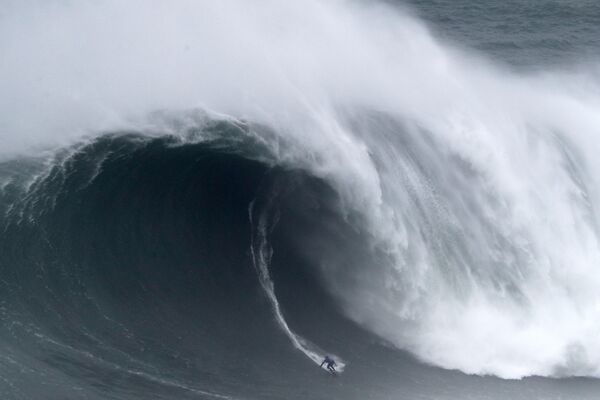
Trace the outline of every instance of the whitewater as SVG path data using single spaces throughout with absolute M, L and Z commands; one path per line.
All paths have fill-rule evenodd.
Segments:
M 251 257 L 247 268 L 258 281 L 257 302 L 266 301 L 265 321 L 274 320 L 285 342 L 297 355 L 318 364 L 325 354 L 335 354 L 341 367 L 351 371 L 354 364 L 339 342 L 322 343 L 310 336 L 310 315 L 286 320 L 297 309 L 291 276 L 271 264 L 283 242 L 310 264 L 306 269 L 343 317 L 385 348 L 408 353 L 419 365 L 502 379 L 600 377 L 600 217 L 596 206 L 600 199 L 600 65 L 595 55 L 556 65 L 519 68 L 439 33 L 410 6 L 380 2 L 307 0 L 302 2 L 221 0 L 216 2 L 179 0 L 173 2 L 104 0 L 97 2 L 9 2 L 0 14 L 0 184 L 5 242 L 10 244 L 22 225 L 32 224 L 52 249 L 44 254 L 59 254 L 69 241 L 54 242 L 49 232 L 55 222 L 99 217 L 85 210 L 73 217 L 68 210 L 86 202 L 112 201 L 102 193 L 118 193 L 129 185 L 141 188 L 129 197 L 162 205 L 154 215 L 168 215 L 197 194 L 192 187 L 194 165 L 215 156 L 202 145 L 242 158 L 210 164 L 252 171 L 275 170 L 289 183 L 266 183 L 259 173 L 223 172 L 240 191 L 209 205 L 215 210 L 230 202 L 247 226 L 238 230 Z M 147 366 L 119 345 L 113 345 L 123 354 L 105 361 L 175 387 L 192 388 L 198 396 L 228 396 L 233 382 L 197 387 Z M 25 318 L 29 311 L 11 312 L 11 300 L 3 300 L 2 319 L 6 333 L 22 325 L 40 340 L 79 317 L 64 317 L 62 323 Z M 104 279 L 80 256 L 73 284 L 79 300 L 100 298 L 103 280 L 84 283 L 92 275 L 112 282 L 121 272 Z M 317 228 L 289 241 L 273 237 L 285 210 Z M 24 273 L 12 273 L 20 246 L 3 247 L 4 293 L 8 299 Z M 70 277 L 69 260 L 46 265 L 38 289 L 53 287 L 52 265 Z M 110 314 L 120 307 L 92 299 L 105 321 L 126 321 L 126 312 Z M 234 229 L 227 211 L 219 224 L 199 212 L 191 216 L 218 229 Z M 181 224 L 167 244 L 179 245 L 189 230 L 183 218 L 165 219 Z M 170 160 L 157 151 L 178 153 L 182 167 L 169 169 L 169 179 L 159 179 Z M 117 189 L 93 189 L 110 182 L 108 170 L 116 176 L 135 175 Z M 113 261 L 136 259 L 124 251 L 110 253 Z M 165 243 L 156 236 L 143 243 L 148 250 Z M 153 177 L 171 189 L 146 189 Z M 7 361 L 25 351 L 6 345 Z M 112 346 L 90 329 L 88 340 Z M 187 165 L 182 160 L 194 151 L 204 155 Z M 128 225 L 143 232 L 143 216 Z M 80 304 L 62 299 L 77 316 Z M 110 243 L 90 250 L 100 257 Z M 165 300 L 165 313 L 180 309 Z M 212 244 L 208 229 L 197 235 Z M 146 282 L 142 289 L 151 294 L 155 287 Z M 124 232 L 119 240 L 138 240 Z M 86 235 L 93 229 L 81 226 L 79 234 Z M 202 262 L 219 263 L 220 255 Z M 218 287 L 221 278 L 206 278 Z M 291 238 L 293 227 L 281 227 Z M 169 225 L 155 220 L 152 227 Z M 30 300 L 13 300 L 20 306 Z

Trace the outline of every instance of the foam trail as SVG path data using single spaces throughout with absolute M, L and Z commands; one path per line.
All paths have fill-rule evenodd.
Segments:
M 336 371 L 343 372 L 346 365 L 342 358 L 329 352 L 323 350 L 313 343 L 292 331 L 286 321 L 275 293 L 275 287 L 270 275 L 269 267 L 272 255 L 272 248 L 269 246 L 268 239 L 269 230 L 277 224 L 278 217 L 276 214 L 274 219 L 269 226 L 268 217 L 268 206 L 260 215 L 256 227 L 254 227 L 253 215 L 255 202 L 254 200 L 249 206 L 249 217 L 252 228 L 251 253 L 253 263 L 258 275 L 260 283 L 271 305 L 276 320 L 279 326 L 290 340 L 295 348 L 300 351 L 317 365 L 321 364 L 326 355 L 333 357 L 336 362 Z

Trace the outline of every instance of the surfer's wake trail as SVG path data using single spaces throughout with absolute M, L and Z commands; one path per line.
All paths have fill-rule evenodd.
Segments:
M 270 2 L 259 8 L 242 1 L 160 3 L 107 1 L 66 5 L 50 3 L 28 8 L 14 2 L 0 16 L 0 88 L 2 161 L 0 165 L 0 387 L 9 398 L 29 398 L 39 392 L 62 398 L 144 397 L 150 393 L 157 398 L 302 398 L 314 392 L 338 390 L 347 398 L 375 392 L 366 383 L 385 373 L 390 357 L 440 375 L 438 367 L 500 378 L 600 376 L 600 260 L 598 202 L 600 183 L 600 99 L 598 69 L 590 64 L 573 73 L 517 74 L 435 39 L 416 18 L 388 6 L 339 1 Z M 366 386 L 350 390 L 340 380 L 324 381 L 291 394 L 281 389 L 322 378 L 316 366 L 325 354 L 334 354 L 348 376 L 356 364 L 377 370 L 372 377 L 354 376 Z

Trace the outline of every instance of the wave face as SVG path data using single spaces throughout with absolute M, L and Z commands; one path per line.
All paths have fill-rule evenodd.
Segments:
M 384 361 L 378 343 L 407 352 L 426 365 L 503 378 L 600 376 L 599 318 L 600 284 L 598 228 L 600 99 L 597 62 L 590 61 L 568 70 L 516 72 L 435 38 L 416 17 L 389 6 L 340 1 L 266 2 L 259 7 L 232 0 L 210 4 L 182 0 L 174 4 L 111 1 L 74 5 L 48 3 L 35 8 L 12 3 L 0 17 L 0 52 L 9 56 L 0 68 L 3 144 L 0 177 L 2 224 L 0 247 L 2 336 L 7 393 L 27 399 L 35 389 L 65 397 L 64 386 L 100 398 L 108 391 L 118 397 L 293 397 L 269 386 L 303 388 L 323 354 L 336 354 L 342 367 L 356 364 L 392 370 L 396 362 L 413 371 L 439 371 L 411 361 Z M 311 392 L 361 398 L 377 390 L 381 398 L 394 394 L 391 375 L 378 375 L 355 368 L 362 390 L 345 383 L 318 382 Z M 454 388 L 471 381 L 461 375 Z
M 291 195 L 279 192 L 285 188 L 318 199 L 317 188 L 325 185 L 301 173 L 282 170 L 259 160 L 262 146 L 244 137 L 245 127 L 225 121 L 208 122 L 199 129 L 186 132 L 190 135 L 205 134 L 231 135 L 241 140 L 214 140 L 191 144 L 171 136 L 150 139 L 138 133 L 121 133 L 105 136 L 56 156 L 47 164 L 31 158 L 4 165 L 2 252 L 2 313 L 3 377 L 8 385 L 2 393 L 10 398 L 33 398 L 49 395 L 64 398 L 78 398 L 78 392 L 92 398 L 103 398 L 108 392 L 119 398 L 228 398 L 234 397 L 280 398 L 257 385 L 264 381 L 288 384 L 299 366 L 306 366 L 277 326 L 258 275 L 252 267 L 252 254 L 262 254 L 269 244 L 262 226 L 254 226 L 247 210 L 251 203 L 258 218 L 270 218 L 272 196 L 282 197 L 277 207 L 292 206 L 290 218 L 296 214 L 294 203 L 284 200 Z M 287 299 L 290 310 L 321 300 L 321 312 L 306 311 L 294 313 L 316 322 L 327 317 L 327 297 L 309 284 L 293 283 L 300 274 L 280 261 L 276 281 L 302 291 L 309 299 Z M 326 353 L 291 331 L 278 308 L 278 316 L 301 349 L 311 345 L 313 360 L 319 364 Z M 278 240 L 278 252 L 291 253 L 291 239 L 282 234 Z M 318 378 L 323 378 L 316 367 L 308 368 Z M 261 235 L 261 241 L 254 244 L 252 237 Z M 271 288 L 272 299 L 280 306 Z M 300 379 L 311 379 L 298 373 Z

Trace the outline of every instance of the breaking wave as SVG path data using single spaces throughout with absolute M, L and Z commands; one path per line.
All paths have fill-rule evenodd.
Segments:
M 342 1 L 266 2 L 264 8 L 232 0 L 212 4 L 184 1 L 173 4 L 105 1 L 67 6 L 51 3 L 32 11 L 14 4 L 2 15 L 0 51 L 8 56 L 0 71 L 3 142 L 2 189 L 2 338 L 14 352 L 29 353 L 30 346 L 94 359 L 150 375 L 152 358 L 169 357 L 162 340 L 177 348 L 177 330 L 190 331 L 215 346 L 198 365 L 240 356 L 230 346 L 239 341 L 237 324 L 259 335 L 257 326 L 274 320 L 290 344 L 317 364 L 324 352 L 339 352 L 301 333 L 311 331 L 311 312 L 289 313 L 298 327 L 292 328 L 279 297 L 284 296 L 290 309 L 299 312 L 306 295 L 325 296 L 331 307 L 381 339 L 429 364 L 474 374 L 516 378 L 527 376 L 600 376 L 599 308 L 600 304 L 600 253 L 598 227 L 600 98 L 596 66 L 589 64 L 569 72 L 516 73 L 435 38 L 414 16 L 387 6 Z M 215 394 L 230 391 L 231 383 L 211 375 L 211 368 L 202 366 Z M 306 294 L 293 285 L 295 273 L 303 279 L 316 285 Z M 307 262 L 299 272 L 290 266 L 291 254 Z M 32 148 L 32 144 L 60 149 L 46 154 Z M 63 356 L 54 355 L 48 362 L 60 370 Z M 152 344 L 139 344 L 136 329 L 143 332 Z M 20 37 L 19 46 L 10 46 L 6 37 Z M 146 346 L 154 347 L 154 356 L 142 355 Z M 271 257 L 286 258 L 275 269 Z M 78 32 L 85 26 L 85 47 Z M 314 326 L 332 317 L 320 316 Z M 110 18 L 112 31 L 103 28 Z

